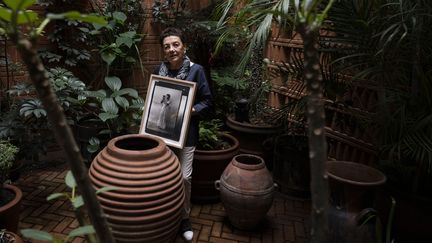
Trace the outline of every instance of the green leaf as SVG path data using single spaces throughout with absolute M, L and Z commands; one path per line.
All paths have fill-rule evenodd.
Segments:
M 11 21 L 12 11 L 9 9 L 4 8 L 0 7 L 0 18 L 8 22 L 10 22 Z
M 86 91 L 85 94 L 89 97 L 99 98 L 102 99 L 107 97 L 106 91 L 104 90 L 99 90 L 97 91 Z
M 132 97 L 133 98 L 139 98 L 139 96 L 137 90 L 130 88 L 124 88 L 118 91 L 115 96 L 120 96 L 126 94 Z M 113 95 L 114 97 L 114 94 Z
M 123 12 L 122 12 L 117 11 L 112 14 L 114 15 L 112 15 L 115 20 L 118 21 L 122 22 L 122 23 L 126 21 L 127 17 Z
M 47 14 L 47 18 L 55 20 L 58 19 L 62 19 L 79 20 L 79 21 L 91 23 L 101 25 L 103 26 L 107 24 L 107 22 L 104 17 L 93 15 L 81 14 L 80 12 L 76 11 L 68 11 L 68 12 L 57 14 Z
M 11 22 L 12 12 L 10 9 L 2 8 L 0 6 L 0 18 L 1 18 L 7 22 Z
M 129 101 L 125 98 L 121 96 L 117 96 L 116 98 L 115 96 L 115 100 L 119 106 L 123 108 L 125 110 L 127 110 L 129 107 Z
M 122 81 L 118 77 L 114 76 L 108 76 L 110 77 L 105 77 L 105 82 L 109 88 L 113 91 L 119 91 L 122 85 Z
M 95 230 L 93 226 L 91 225 L 88 225 L 84 226 L 77 228 L 73 230 L 68 234 L 68 238 L 79 236 L 91 234 L 95 233 Z
M 38 20 L 39 19 L 38 14 L 30 10 L 26 10 L 25 12 L 19 12 L 17 18 L 17 23 L 20 24 L 32 23 Z
M 127 56 L 125 59 L 126 62 L 131 64 L 131 65 L 135 63 L 136 61 L 136 59 L 130 56 Z
M 114 114 L 118 114 L 118 107 L 115 102 L 113 98 L 106 98 L 102 100 L 102 107 L 103 111 L 107 112 L 108 113 Z
M 31 6 L 32 5 L 36 3 L 36 0 L 4 0 L 3 2 L 10 8 L 13 10 L 24 10 Z
M 48 201 L 62 197 L 67 197 L 67 194 L 65 193 L 54 193 L 52 194 L 51 194 L 48 196 L 46 200 Z
M 78 196 L 73 199 L 71 201 L 74 208 L 75 209 L 77 209 L 85 204 L 84 203 L 82 196 Z
M 101 113 L 97 116 L 104 122 L 105 122 L 110 119 L 114 119 L 118 117 L 118 115 L 117 114 L 107 113 L 103 112 L 105 113 Z
M 108 66 L 114 61 L 117 56 L 116 54 L 111 51 L 105 51 L 101 53 L 101 58 L 106 62 Z
M 91 153 L 94 153 L 98 151 L 100 147 L 100 140 L 96 137 L 91 137 L 89 141 L 89 144 L 87 146 L 87 151 Z
M 76 182 L 74 177 L 71 171 L 69 170 L 67 173 L 67 174 L 65 178 L 65 184 L 70 188 L 75 188 L 76 186 Z
M 104 187 L 103 187 L 97 190 L 96 193 L 97 194 L 109 191 L 118 190 L 118 187 L 112 186 L 106 186 Z
M 136 31 L 129 31 L 121 33 L 120 32 L 119 36 L 127 38 L 134 39 L 137 34 L 136 35 Z M 139 40 L 140 40 L 140 38 L 136 38 Z
M 125 45 L 130 48 L 134 43 L 134 40 L 130 38 L 126 37 L 124 37 L 120 36 L 116 38 L 116 43 L 118 46 Z
M 23 229 L 22 231 L 21 229 L 21 233 L 24 237 L 29 238 L 34 240 L 49 241 L 53 241 L 54 239 L 52 235 L 46 232 L 38 230 L 32 229 Z

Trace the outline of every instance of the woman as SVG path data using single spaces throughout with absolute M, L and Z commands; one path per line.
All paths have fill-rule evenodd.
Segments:
M 170 99 L 170 94 L 165 94 L 167 95 L 163 95 L 161 102 L 162 105 L 157 125 L 159 129 L 166 129 L 167 117 L 167 111 L 171 102 Z
M 165 57 L 165 61 L 157 68 L 154 73 L 162 76 L 166 76 L 183 80 L 193 81 L 197 84 L 197 88 L 193 107 L 191 112 L 192 116 L 190 122 L 185 147 L 181 149 L 172 148 L 181 162 L 183 176 L 185 187 L 185 200 L 183 218 L 180 228 L 181 233 L 185 240 L 190 241 L 193 237 L 193 231 L 189 220 L 190 206 L 191 182 L 193 156 L 198 140 L 199 122 L 199 118 L 205 116 L 211 110 L 212 102 L 212 97 L 204 69 L 201 65 L 193 63 L 186 55 L 186 48 L 183 37 L 182 32 L 178 29 L 170 27 L 166 29 L 161 33 L 160 40 Z

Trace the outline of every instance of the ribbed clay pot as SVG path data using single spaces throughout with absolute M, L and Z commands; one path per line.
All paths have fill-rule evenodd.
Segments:
M 265 217 L 273 201 L 274 193 L 274 187 L 272 177 L 265 165 L 264 161 L 261 157 L 249 154 L 241 154 L 234 157 L 221 176 L 220 180 L 215 183 L 216 188 L 220 190 L 221 200 L 227 214 L 229 220 L 234 227 L 245 230 L 250 230 L 255 228 Z
M 174 240 L 181 220 L 184 200 L 184 188 L 180 164 L 177 158 L 162 140 L 143 135 L 134 134 L 117 137 L 109 141 L 108 145 L 99 153 L 92 163 L 89 172 L 90 178 L 93 184 L 97 189 L 107 186 L 115 186 L 116 190 L 105 192 L 98 195 L 102 208 L 107 215 L 108 222 L 111 227 L 116 242 L 170 242 Z

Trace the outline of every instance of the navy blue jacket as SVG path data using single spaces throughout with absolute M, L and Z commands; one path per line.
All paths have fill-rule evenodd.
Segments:
M 206 76 L 204 68 L 200 64 L 193 63 L 190 68 L 189 73 L 185 80 L 192 81 L 196 83 L 197 85 L 194 103 L 193 107 L 195 111 L 192 114 L 189 127 L 185 146 L 195 146 L 198 144 L 199 134 L 199 118 L 209 115 L 213 105 L 212 100 L 212 96 Z M 175 77 L 179 70 L 169 70 L 168 77 Z M 159 74 L 160 66 L 155 69 L 154 74 Z

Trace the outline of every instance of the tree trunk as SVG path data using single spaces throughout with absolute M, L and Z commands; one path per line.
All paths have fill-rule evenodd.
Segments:
M 100 242 L 109 243 L 115 242 L 109 229 L 102 210 L 96 196 L 94 189 L 91 184 L 87 173 L 87 169 L 84 165 L 79 149 L 72 134 L 71 130 L 66 121 L 64 113 L 61 106 L 59 105 L 57 97 L 51 88 L 47 74 L 44 67 L 35 50 L 31 42 L 26 39 L 15 39 L 20 56 L 26 65 L 32 81 L 47 113 L 48 119 L 52 126 L 58 142 L 66 153 L 68 162 L 77 184 L 77 186 L 82 196 L 88 211 L 89 216 L 99 238 Z
M 325 118 L 323 94 L 323 87 L 322 83 L 323 79 L 320 71 L 319 58 L 319 54 L 317 46 L 318 40 L 318 31 L 310 30 L 306 25 L 300 27 L 300 32 L 302 36 L 304 44 L 304 72 L 307 90 L 307 109 L 306 113 L 308 125 L 309 151 L 311 174 L 311 196 L 312 202 L 311 223 L 311 242 L 327 242 L 328 224 L 327 210 L 328 206 L 328 184 L 326 168 L 327 154 L 327 146 L 325 136 Z

